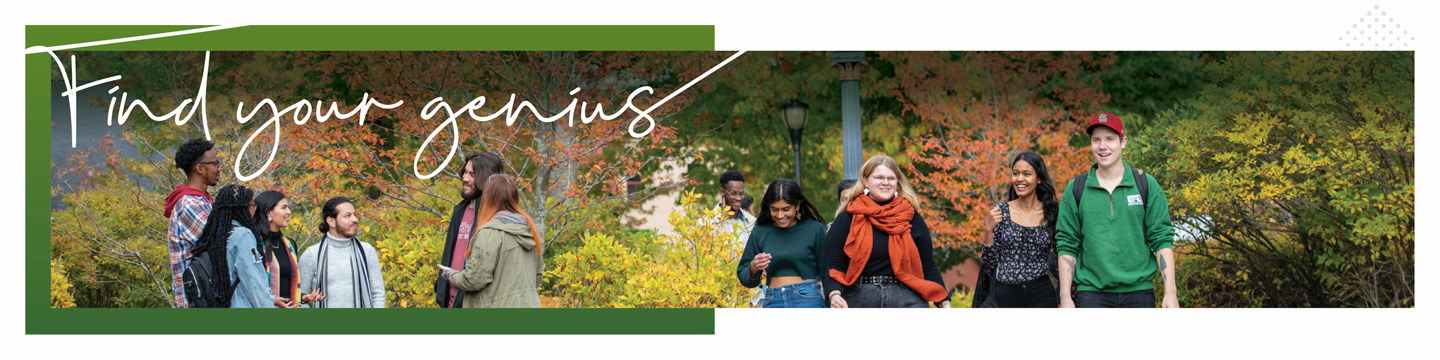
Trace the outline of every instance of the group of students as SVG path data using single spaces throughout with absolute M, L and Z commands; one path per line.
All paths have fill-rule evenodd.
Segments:
M 980 280 L 976 288 L 975 307 L 1154 307 L 1153 280 L 1158 268 L 1164 287 L 1163 307 L 1178 307 L 1172 244 L 1174 234 L 1164 192 L 1153 178 L 1120 161 L 1127 141 L 1120 117 L 1102 112 L 1091 119 L 1088 129 L 1095 164 L 1072 180 L 1063 202 L 1040 154 L 1025 152 L 1013 158 L 1006 201 L 998 202 L 987 219 Z M 731 170 L 720 176 L 722 207 L 732 211 L 719 226 L 744 243 L 735 276 L 746 288 L 766 284 L 753 303 L 759 307 L 950 307 L 949 294 L 933 256 L 932 238 L 915 192 L 894 158 L 878 154 L 862 165 L 859 181 L 844 180 L 836 189 L 841 204 L 829 225 L 793 179 L 771 181 L 761 199 L 758 216 L 748 211 L 743 175 Z M 186 183 L 177 185 L 165 202 L 176 307 L 385 307 L 384 280 L 375 248 L 358 238 L 359 220 L 354 204 L 346 197 L 331 198 L 322 206 L 321 240 L 297 256 L 297 244 L 284 234 L 291 212 L 284 192 L 271 190 L 258 193 L 241 185 L 224 185 L 212 197 L 206 190 L 217 183 L 221 166 L 211 141 L 194 138 L 178 148 L 174 164 L 186 174 Z M 544 269 L 540 235 L 534 219 L 523 209 L 515 179 L 503 173 L 503 161 L 497 155 L 482 151 L 467 157 L 459 176 L 462 199 L 453 210 L 435 282 L 436 305 L 440 307 L 540 307 L 538 291 Z M 214 291 L 199 291 L 185 280 L 195 264 L 207 265 Z
M 840 205 L 832 223 L 825 225 L 823 217 L 794 180 L 781 178 L 770 183 L 760 201 L 759 214 L 754 216 L 753 227 L 743 222 L 750 220 L 742 209 L 724 221 L 722 229 L 742 228 L 744 248 L 735 273 L 745 287 L 765 285 L 756 307 L 804 308 L 889 307 L 949 307 L 949 301 L 940 272 L 933 258 L 931 235 L 924 218 L 918 211 L 918 197 L 893 158 L 878 154 L 865 162 L 860 171 L 861 180 L 839 190 Z M 743 176 L 734 171 L 721 175 L 725 206 L 735 207 L 743 190 Z
M 165 200 L 164 214 L 168 219 L 168 235 L 175 307 L 283 308 L 314 307 L 385 307 L 385 296 L 383 279 L 377 253 L 371 245 L 358 239 L 359 219 L 353 203 L 346 197 L 329 198 L 322 207 L 323 219 L 317 226 L 323 236 L 319 243 L 298 254 L 296 243 L 282 232 L 289 226 L 290 204 L 284 193 L 273 190 L 261 191 L 234 184 L 220 187 L 212 198 L 207 189 L 217 183 L 221 166 L 212 142 L 202 139 L 192 139 L 181 145 L 176 152 L 175 165 L 186 174 L 186 183 L 178 184 Z
M 1095 164 L 1070 182 L 1063 202 L 1040 154 L 1025 151 L 1010 161 L 1010 181 L 1005 201 L 996 203 L 985 222 L 985 242 L 981 255 L 981 272 L 971 307 L 1155 307 L 1154 277 L 1158 271 L 1165 287 L 1161 307 L 1178 307 L 1172 245 L 1174 232 L 1165 195 L 1155 179 L 1121 161 L 1121 152 L 1128 143 L 1120 117 L 1103 112 L 1092 117 L 1086 130 Z M 827 307 L 949 307 L 949 295 L 934 260 L 931 235 L 910 182 L 892 158 L 877 154 L 862 165 L 859 182 L 837 184 L 839 207 L 830 226 L 821 224 L 824 220 L 794 181 L 782 178 L 770 183 L 761 199 L 759 215 L 749 215 L 740 204 L 744 194 L 744 177 L 731 170 L 720 177 L 722 204 L 733 212 L 723 220 L 724 229 L 737 229 L 744 248 L 735 273 L 740 283 L 747 287 L 765 286 L 753 304 L 758 307 L 810 308 Z
M 354 203 L 346 197 L 335 197 L 323 203 L 321 222 L 316 226 L 322 238 L 297 256 L 297 244 L 282 232 L 290 223 L 291 208 L 284 192 L 271 190 L 260 192 L 237 184 L 220 187 L 212 197 L 208 190 L 217 183 L 221 166 L 212 141 L 192 138 L 177 149 L 174 163 L 187 177 L 166 197 L 163 213 L 167 218 L 174 303 L 175 307 L 284 308 L 382 308 L 386 306 L 384 278 L 375 247 L 359 239 L 359 218 Z M 538 288 L 543 267 L 538 230 L 530 216 L 523 210 L 515 180 L 500 172 L 501 161 L 494 154 L 482 153 L 469 156 L 460 177 L 463 201 L 456 207 L 436 282 L 437 300 L 444 307 L 539 307 Z M 477 162 L 484 162 L 487 175 L 477 179 L 474 171 Z

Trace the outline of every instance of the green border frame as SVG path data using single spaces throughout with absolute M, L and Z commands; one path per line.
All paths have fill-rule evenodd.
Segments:
M 714 334 L 714 309 L 320 309 L 301 311 L 255 309 L 51 309 L 49 299 L 50 216 L 50 105 L 52 59 L 43 52 L 26 55 L 25 196 L 25 323 L 27 334 L 264 334 L 287 333 L 320 334 Z M 481 26 L 249 26 L 71 49 L 85 51 L 225 51 L 334 50 L 338 51 L 521 50 L 714 51 L 714 25 L 614 26 Z M 33 26 L 26 26 L 26 47 L 54 46 L 202 28 L 207 26 Z M 301 327 L 275 328 L 275 323 L 307 324 Z M 212 327 L 194 326 L 208 323 L 225 325 Z

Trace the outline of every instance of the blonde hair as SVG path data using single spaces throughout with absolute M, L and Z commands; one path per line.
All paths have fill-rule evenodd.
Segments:
M 863 164 L 860 171 L 860 177 L 854 186 L 848 189 L 841 199 L 835 215 L 837 217 L 846 210 L 850 201 L 857 196 L 865 195 L 866 181 L 878 166 L 885 166 L 895 173 L 898 185 L 897 195 L 908 201 L 916 210 L 920 208 L 918 197 L 910 184 L 907 176 L 903 173 L 895 160 L 887 155 L 880 154 L 872 157 Z

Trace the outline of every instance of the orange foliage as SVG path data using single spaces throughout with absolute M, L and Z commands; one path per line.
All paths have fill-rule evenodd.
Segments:
M 978 53 L 906 52 L 880 54 L 881 58 L 894 64 L 897 81 L 892 93 L 904 103 L 905 112 L 912 112 L 935 128 L 928 134 L 907 140 L 919 143 L 920 151 L 907 150 L 906 154 L 915 160 L 907 168 L 915 176 L 914 185 L 927 204 L 922 209 L 935 236 L 937 246 L 971 246 L 981 242 L 984 216 L 1008 188 L 1009 161 L 1019 152 L 1034 151 L 1043 156 L 1059 191 L 1064 188 L 1064 181 L 1090 165 L 1088 147 L 1071 147 L 1070 138 L 1083 133 L 1083 118 L 1097 111 L 1110 97 L 1099 89 L 1099 73 L 1113 61 L 1114 54 L 1105 53 L 996 52 Z

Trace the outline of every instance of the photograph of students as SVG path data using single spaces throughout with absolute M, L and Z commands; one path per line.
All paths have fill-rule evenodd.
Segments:
M 826 237 L 828 276 L 824 277 L 826 298 L 832 308 L 863 307 L 927 307 L 927 301 L 939 307 L 949 307 L 949 297 L 939 270 L 934 261 L 931 235 L 923 217 L 918 211 L 919 202 L 912 187 L 894 159 L 885 155 L 876 155 L 866 161 L 860 170 L 860 180 L 850 192 Z
M 1168 308 L 1179 307 L 1175 279 L 1176 272 L 1172 247 L 1174 233 L 1165 193 L 1153 176 L 1140 174 L 1122 160 L 1122 151 L 1128 143 L 1121 117 L 1102 112 L 1091 119 L 1087 131 L 1091 140 L 1091 153 L 1095 161 L 1089 171 L 1068 185 L 1066 199 L 1060 203 L 1055 236 L 1059 259 L 1059 287 L 1060 307 L 1155 308 L 1153 279 L 1158 270 L 1162 274 L 1165 291 L 1161 306 Z M 1076 293 L 1071 298 L 1071 281 L 1077 285 Z
M 540 308 L 538 289 L 542 280 L 544 266 L 540 241 L 541 237 L 533 219 L 523 208 L 515 180 L 505 173 L 488 176 L 474 218 L 482 225 L 474 230 L 470 237 L 472 243 L 466 254 L 464 268 L 458 270 L 442 265 L 437 265 L 445 279 L 455 288 L 466 291 L 461 308 Z
M 311 302 L 310 306 L 316 308 L 384 308 L 386 299 L 384 281 L 376 250 L 371 244 L 358 240 L 359 220 L 354 204 L 346 197 L 336 197 L 326 201 L 322 208 L 322 220 L 317 229 L 324 235 L 319 243 L 304 250 L 300 258 L 300 290 L 304 293 L 324 294 L 324 298 Z
M 992 301 L 995 307 L 1015 308 L 1020 307 L 1055 308 L 1058 304 L 1056 284 L 1051 280 L 1051 270 L 1055 268 L 1054 229 L 1059 207 L 1054 183 L 1041 156 L 1035 152 L 1027 151 L 1016 156 L 1012 162 L 1005 201 L 998 202 L 991 213 L 999 219 L 986 219 L 985 245 L 981 257 L 982 269 L 977 287 L 989 285 L 985 292 L 977 290 L 976 302 Z M 989 299 L 983 298 L 987 292 Z
M 737 277 L 742 285 L 753 288 L 765 281 L 764 296 L 758 307 L 771 308 L 825 308 L 819 280 L 825 269 L 825 235 L 824 220 L 815 207 L 805 196 L 796 182 L 782 178 L 770 183 L 762 198 L 755 228 L 751 231 L 737 268 Z

